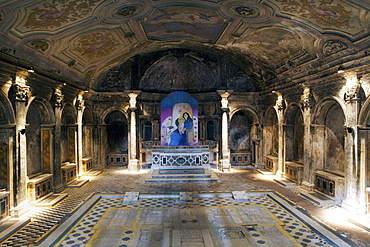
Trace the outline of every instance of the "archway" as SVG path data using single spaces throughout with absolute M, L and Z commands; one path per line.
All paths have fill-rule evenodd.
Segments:
M 128 163 L 127 157 L 128 151 L 128 125 L 127 120 L 125 116 L 121 111 L 115 110 L 106 116 L 105 121 L 106 126 L 107 130 L 107 145 L 108 163 L 111 165 L 127 165 Z

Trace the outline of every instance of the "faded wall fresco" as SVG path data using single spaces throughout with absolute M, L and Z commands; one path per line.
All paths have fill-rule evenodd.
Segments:
M 326 155 L 325 170 L 327 170 L 344 174 L 345 170 L 346 158 L 344 150 L 344 143 L 345 131 L 343 127 L 344 125 L 344 116 L 342 111 L 338 105 L 333 105 L 328 111 L 326 118 L 326 150 Z
M 251 151 L 250 134 L 251 127 L 250 125 L 250 121 L 246 115 L 242 112 L 238 112 L 233 115 L 231 120 L 230 123 L 230 131 L 229 129 L 230 137 L 230 150 L 233 151 Z
M 27 148 L 27 174 L 29 175 L 37 173 L 42 172 L 41 159 L 41 131 L 40 126 L 42 122 L 40 114 L 37 108 L 32 104 L 31 104 L 28 111 L 26 121 L 28 125 L 26 130 Z

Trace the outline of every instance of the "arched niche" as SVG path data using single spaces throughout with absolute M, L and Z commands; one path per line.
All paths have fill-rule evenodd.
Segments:
M 321 107 L 319 107 L 316 115 L 315 122 L 318 126 L 323 126 L 324 131 L 316 131 L 315 135 L 313 138 L 314 142 L 317 146 L 324 149 L 319 151 L 323 153 L 324 157 L 321 159 L 319 159 L 319 164 L 316 166 L 320 169 L 334 173 L 344 176 L 345 172 L 346 166 L 347 161 L 345 153 L 345 141 L 346 129 L 344 128 L 345 120 L 345 116 L 343 111 L 339 103 L 334 100 L 328 99 L 322 103 Z M 320 164 L 320 160 L 324 163 Z
M 127 120 L 125 116 L 121 111 L 115 110 L 106 116 L 105 121 L 105 123 L 107 127 L 107 153 L 110 154 L 118 154 L 127 153 L 128 151 L 128 125 Z
M 278 117 L 276 112 L 274 108 L 270 107 L 267 111 L 265 116 L 265 120 L 263 138 L 264 145 L 265 155 L 277 155 L 278 153 L 278 123 Z
M 252 121 L 248 115 L 243 111 L 237 111 L 237 112 L 233 114 L 231 119 L 230 122 L 229 128 L 230 142 L 230 151 L 233 152 L 241 152 L 239 151 L 250 152 L 251 150 L 251 125 Z
M 304 138 L 304 129 L 303 116 L 300 107 L 297 105 L 291 105 L 287 110 L 285 117 L 286 122 L 285 123 L 285 129 L 286 151 L 286 161 L 297 161 L 303 163 Z
M 53 166 L 53 152 L 52 148 L 53 138 L 53 129 L 54 117 L 53 112 L 49 103 L 43 99 L 35 98 L 31 103 L 28 108 L 26 118 L 26 133 L 27 151 L 27 175 L 31 175 L 39 173 L 51 173 Z
M 75 163 L 76 161 L 76 134 L 77 128 L 76 124 L 77 120 L 77 116 L 75 108 L 71 105 L 70 104 L 66 104 L 63 108 L 61 119 L 61 141 L 60 145 L 61 151 L 61 158 L 62 162 L 68 162 Z
M 13 140 L 12 142 L 14 128 L 10 124 L 14 123 L 15 121 L 14 113 L 10 102 L 6 95 L 0 91 L 0 127 L 1 125 L 0 132 L 0 190 L 10 190 L 9 172 L 10 174 L 11 155 L 9 155 L 13 150 Z
M 82 137 L 83 141 L 82 150 L 83 157 L 92 157 L 93 155 L 93 149 L 92 151 L 93 145 L 93 126 L 94 122 L 93 118 L 93 114 L 90 108 L 86 107 L 84 110 L 82 118 L 82 129 L 83 127 L 82 133 Z

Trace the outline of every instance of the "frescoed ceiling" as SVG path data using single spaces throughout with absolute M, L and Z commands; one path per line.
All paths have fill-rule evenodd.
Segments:
M 132 1 L 116 0 L 26 0 L 14 1 L 0 0 L 0 46 L 2 52 L 9 53 L 32 64 L 66 75 L 91 86 L 102 73 L 140 54 L 174 48 L 191 49 L 201 51 L 205 50 L 225 55 L 257 74 L 266 69 L 275 71 L 282 66 L 302 63 L 334 54 L 351 47 L 369 37 L 370 29 L 370 0 L 353 0 L 349 1 L 335 0 L 194 0 L 187 1 L 147 0 Z

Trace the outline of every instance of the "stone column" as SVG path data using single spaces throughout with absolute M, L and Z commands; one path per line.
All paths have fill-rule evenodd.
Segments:
M 137 103 L 136 99 L 140 92 L 136 91 L 131 91 L 127 94 L 130 98 L 130 104 L 129 108 L 130 112 L 130 118 L 129 139 L 129 159 L 128 170 L 131 171 L 139 171 L 140 167 L 138 158 L 137 133 L 136 107 L 136 103 Z
M 305 189 L 311 191 L 314 189 L 314 175 L 313 173 L 315 170 L 312 165 L 312 146 L 311 123 L 311 110 L 312 106 L 311 99 L 312 95 L 311 94 L 310 88 L 304 86 L 304 90 L 301 98 L 301 102 L 303 111 L 302 115 L 303 115 L 304 132 L 303 149 L 304 154 L 303 155 L 304 170 L 303 179 L 301 186 Z
M 228 131 L 229 127 L 229 117 L 228 98 L 229 96 L 232 91 L 218 90 L 218 92 L 221 97 L 222 120 L 221 129 L 222 127 L 221 136 L 221 154 L 220 165 L 219 167 L 221 171 L 229 170 L 230 172 L 231 167 L 230 158 L 229 139 L 229 135 Z
M 359 159 L 359 137 L 358 139 L 359 131 L 357 126 L 358 122 L 358 116 L 360 108 L 360 102 L 359 93 L 361 85 L 355 73 L 349 73 L 345 74 L 347 90 L 344 97 L 346 104 L 345 114 L 346 118 L 346 129 L 347 134 L 345 140 L 345 149 L 347 160 L 347 165 L 345 173 L 346 174 L 345 181 L 345 185 L 346 197 L 342 204 L 343 207 L 353 210 L 365 212 L 365 208 L 360 205 L 360 199 L 363 195 L 359 195 L 360 190 L 359 186 L 365 178 L 365 173 L 360 173 L 361 169 Z
M 27 184 L 28 180 L 27 173 L 27 155 L 26 128 L 27 105 L 29 96 L 29 86 L 25 85 L 25 80 L 20 77 L 16 76 L 13 82 L 12 89 L 13 94 L 12 97 L 12 101 L 15 113 L 16 121 L 15 144 L 14 170 L 9 172 L 13 172 L 15 181 L 14 186 L 15 191 L 14 200 L 14 211 L 10 213 L 13 216 L 18 217 L 28 210 L 29 206 L 27 195 Z
M 362 213 L 366 213 L 367 209 L 367 199 L 366 182 L 367 158 L 369 154 L 368 153 L 368 149 L 367 145 L 369 145 L 369 134 L 370 128 L 366 127 L 368 128 L 360 128 L 359 130 L 360 148 L 360 152 L 359 163 L 360 161 L 359 174 L 360 174 L 358 191 L 359 197 L 358 203 Z
M 283 177 L 284 173 L 285 157 L 285 153 L 284 155 L 285 150 L 284 145 L 285 147 L 284 138 L 284 103 L 282 94 L 279 92 L 273 91 L 277 96 L 276 104 L 275 105 L 275 109 L 277 110 L 278 120 L 278 165 L 276 173 L 277 176 L 282 177 Z
M 82 150 L 83 142 L 83 132 L 82 134 L 83 129 L 82 122 L 84 109 L 85 109 L 83 96 L 82 95 L 78 95 L 76 103 L 77 111 L 77 140 L 76 161 L 78 169 L 78 176 L 82 176 L 84 173 L 82 164 L 83 148 Z
M 54 138 L 54 165 L 53 174 L 54 188 L 55 192 L 59 193 L 60 192 L 64 189 L 64 186 L 62 182 L 61 165 L 61 148 L 60 143 L 61 145 L 61 127 L 62 107 L 62 103 L 64 96 L 61 91 L 60 88 L 56 88 L 54 94 L 54 111 L 55 117 Z

